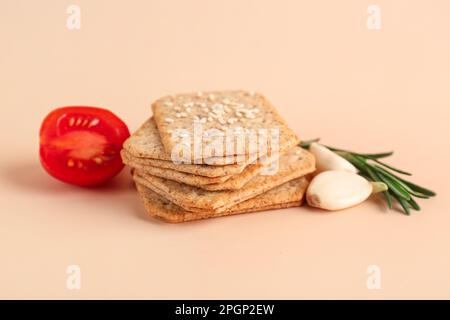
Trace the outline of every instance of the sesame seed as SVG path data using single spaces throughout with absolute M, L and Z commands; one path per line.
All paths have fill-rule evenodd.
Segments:
M 229 124 L 233 124 L 238 120 L 235 118 L 229 118 L 228 121 Z
M 191 111 L 192 111 L 190 107 L 187 107 L 186 110 L 189 114 Z
M 204 117 L 200 119 L 200 123 L 206 123 L 207 119 L 207 118 Z
M 174 121 L 174 120 L 170 118 L 166 118 L 165 121 L 167 123 L 173 123 Z
M 210 101 L 214 101 L 215 99 L 215 95 L 214 94 L 210 94 L 209 93 L 208 98 Z
M 176 111 L 181 111 L 181 108 L 178 106 L 177 106 L 173 109 Z
M 213 121 L 213 119 L 210 115 L 210 117 L 208 117 L 208 121 L 211 122 Z
M 219 117 L 218 120 L 220 124 L 226 124 L 225 120 L 221 117 Z
M 170 107 L 173 106 L 173 103 L 169 101 L 165 101 L 164 104 L 166 107 Z
M 197 97 L 199 97 L 203 96 L 203 92 L 199 91 L 198 93 L 197 91 Z

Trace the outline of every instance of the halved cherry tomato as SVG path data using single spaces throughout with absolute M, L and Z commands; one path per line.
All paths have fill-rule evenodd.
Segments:
M 40 131 L 40 157 L 42 165 L 50 175 L 64 182 L 82 186 L 89 186 L 101 184 L 118 174 L 124 166 L 120 156 L 120 152 L 123 142 L 131 135 L 125 123 L 109 110 L 94 107 L 74 106 L 59 108 L 51 112 L 43 121 Z

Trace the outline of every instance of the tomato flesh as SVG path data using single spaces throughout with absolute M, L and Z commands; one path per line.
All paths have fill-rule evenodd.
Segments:
M 40 132 L 40 158 L 43 166 L 49 174 L 58 179 L 67 183 L 83 186 L 89 186 L 101 184 L 118 174 L 124 166 L 120 156 L 120 152 L 123 142 L 131 135 L 125 123 L 110 111 L 100 108 L 75 106 L 59 108 L 51 112 L 43 121 Z

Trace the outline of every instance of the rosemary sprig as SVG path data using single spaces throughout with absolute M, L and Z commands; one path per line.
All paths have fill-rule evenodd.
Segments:
M 391 156 L 394 152 L 388 152 L 368 154 L 354 152 L 334 147 L 324 146 L 346 159 L 358 169 L 359 174 L 370 181 L 379 182 L 383 182 L 388 186 L 388 190 L 384 191 L 383 194 L 389 208 L 392 209 L 394 200 L 400 205 L 404 213 L 409 215 L 411 210 L 420 210 L 420 207 L 414 199 L 414 197 L 418 198 L 427 199 L 436 195 L 436 193 L 428 189 L 413 183 L 398 176 L 397 174 L 411 176 L 412 174 L 406 171 L 391 166 L 380 160 L 381 159 Z M 303 148 L 308 149 L 311 143 L 320 141 L 318 139 L 303 141 L 299 144 Z

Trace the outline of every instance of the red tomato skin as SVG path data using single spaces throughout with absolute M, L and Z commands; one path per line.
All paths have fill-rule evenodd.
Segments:
M 120 154 L 123 143 L 130 135 L 129 131 L 125 123 L 110 111 L 102 108 L 81 106 L 70 106 L 56 109 L 49 113 L 42 123 L 40 131 L 40 161 L 46 171 L 55 178 L 66 183 L 82 186 L 93 186 L 102 184 L 118 174 L 124 167 Z

